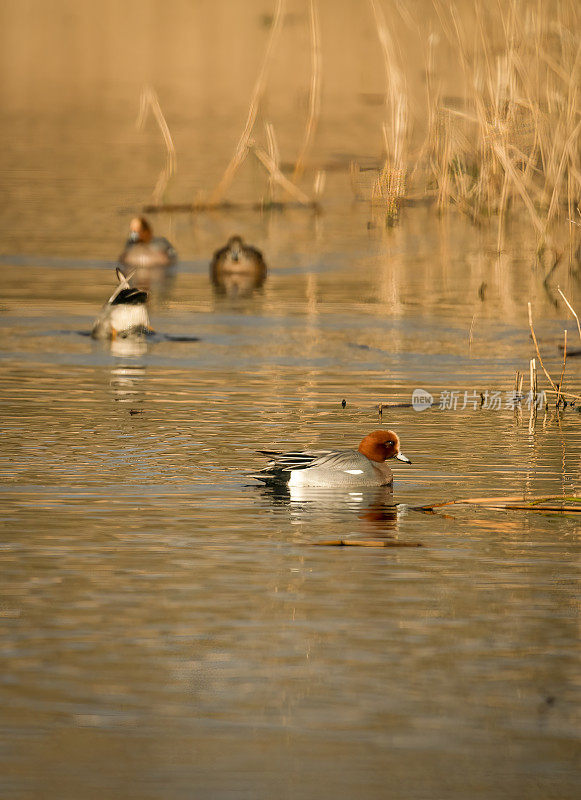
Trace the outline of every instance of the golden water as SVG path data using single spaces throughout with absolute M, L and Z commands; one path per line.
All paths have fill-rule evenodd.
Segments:
M 155 216 L 153 225 L 176 244 L 182 262 L 168 298 L 151 309 L 157 336 L 140 349 L 96 344 L 86 335 L 115 282 L 112 267 L 131 215 L 148 199 L 164 157 L 155 127 L 134 131 L 140 82 L 154 82 L 178 144 L 178 175 L 168 198 L 183 201 L 216 184 L 236 142 L 267 30 L 260 21 L 269 4 L 249 3 L 256 15 L 241 14 L 242 4 L 164 4 L 56 3 L 58 14 L 39 2 L 3 7 L 4 30 L 11 29 L 10 74 L 2 89 L 3 117 L 0 305 L 2 413 L 0 795 L 7 798 L 296 798 L 574 798 L 579 792 L 578 525 L 575 517 L 460 509 L 426 516 L 413 508 L 429 502 L 492 495 L 571 495 L 580 485 L 581 418 L 576 409 L 530 417 L 506 408 L 516 369 L 527 371 L 532 351 L 525 310 L 530 299 L 547 368 L 558 376 L 563 327 L 574 344 L 577 330 L 563 305 L 554 306 L 557 282 L 581 310 L 576 262 L 565 257 L 547 289 L 526 219 L 508 225 L 505 251 L 497 257 L 495 222 L 481 228 L 424 207 L 405 209 L 394 228 L 366 203 L 354 203 L 347 171 L 329 173 L 320 217 L 304 211 Z M 265 462 L 256 449 L 351 445 L 380 425 L 394 427 L 413 466 L 395 463 L 394 510 L 386 493 L 304 492 L 271 494 L 244 477 Z M 263 250 L 271 271 L 264 289 L 246 300 L 217 297 L 207 277 L 211 252 L 237 231 Z M 344 90 L 350 101 L 326 107 L 346 124 L 323 127 L 317 145 L 321 152 L 362 148 L 362 117 L 375 112 L 356 98 L 371 81 L 365 67 Z M 310 547 L 315 542 L 348 538 L 423 544 L 419 547 L 353 548 Z M 254 198 L 266 190 L 260 169 L 247 164 L 232 192 Z M 464 406 L 464 393 L 501 392 L 501 409 Z M 414 388 L 432 392 L 435 407 L 420 413 L 409 406 Z M 567 385 L 581 395 L 580 364 L 569 359 Z M 456 410 L 439 409 L 442 391 L 459 391 Z M 337 37 L 360 17 L 353 8 L 327 38 Z M 379 401 L 401 404 L 377 417 Z M 235 49 L 231 62 L 224 58 L 225 35 Z M 330 83 L 330 99 L 342 90 L 340 80 Z M 290 118 L 277 95 L 271 107 Z

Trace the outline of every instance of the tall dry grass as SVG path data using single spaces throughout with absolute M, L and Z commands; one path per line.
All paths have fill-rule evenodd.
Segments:
M 428 130 L 419 165 L 426 180 L 426 190 L 434 192 L 440 205 L 454 203 L 475 217 L 494 214 L 499 216 L 499 249 L 503 238 L 503 221 L 508 210 L 517 204 L 525 208 L 541 242 L 546 241 L 552 224 L 558 218 L 572 218 L 578 213 L 581 196 L 581 38 L 580 34 L 581 6 L 574 0 L 532 3 L 521 0 L 476 1 L 474 7 L 476 36 L 472 38 L 454 3 L 433 0 L 443 32 L 457 56 L 464 92 L 461 107 L 453 107 L 436 94 L 428 81 Z M 437 72 L 437 56 L 428 44 L 431 71 Z
M 555 222 L 569 218 L 572 242 L 574 223 L 581 220 L 581 8 L 578 0 L 436 0 L 411 6 L 400 0 L 369 0 L 360 8 L 375 27 L 384 70 L 385 101 L 381 121 L 385 155 L 368 194 L 373 203 L 386 206 L 388 220 L 397 218 L 400 206 L 409 198 L 428 198 L 442 209 L 454 205 L 477 221 L 495 216 L 498 226 L 498 250 L 502 250 L 506 217 L 513 208 L 524 208 L 537 234 L 539 246 L 551 245 L 551 231 Z M 307 119 L 290 178 L 284 174 L 272 122 L 265 123 L 266 148 L 258 144 L 257 122 L 284 30 L 286 0 L 273 0 L 272 24 L 250 101 L 247 118 L 227 167 L 205 206 L 220 206 L 243 162 L 252 153 L 267 171 L 269 202 L 275 201 L 278 188 L 308 209 L 317 205 L 324 189 L 324 160 L 307 162 L 324 108 L 322 88 L 324 81 L 322 53 L 327 33 L 319 23 L 319 0 L 302 0 L 305 22 L 309 25 L 311 74 Z M 150 99 L 143 105 L 153 109 L 167 144 L 168 163 L 155 192 L 159 197 L 175 167 L 175 152 L 158 103 Z M 425 75 L 425 101 L 418 105 L 416 76 L 423 68 Z M 406 50 L 401 41 L 401 30 L 412 31 L 416 39 L 415 51 Z M 361 172 L 354 161 L 351 168 L 353 187 L 359 196 Z M 314 178 L 316 183 L 308 192 L 299 187 L 299 181 Z M 447 94 L 440 88 L 447 81 Z M 418 145 L 418 131 L 424 132 Z

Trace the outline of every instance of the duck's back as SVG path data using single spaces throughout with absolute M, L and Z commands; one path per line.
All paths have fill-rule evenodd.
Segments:
M 304 469 L 292 469 L 289 482 L 289 486 L 338 487 L 349 487 L 390 485 L 393 481 L 393 475 L 389 467 L 384 463 L 374 462 L 355 450 L 349 449 L 325 454 L 312 463 L 312 465 Z
M 147 243 L 143 242 L 128 242 L 124 250 L 119 258 L 120 263 L 124 266 L 130 269 L 145 269 L 168 268 L 175 264 L 177 256 L 176 251 L 165 237 L 156 237 Z

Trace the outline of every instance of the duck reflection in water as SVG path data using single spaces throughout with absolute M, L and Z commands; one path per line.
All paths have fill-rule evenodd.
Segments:
M 177 260 L 177 251 L 165 237 L 153 236 L 152 227 L 145 217 L 141 216 L 132 219 L 130 223 L 129 234 L 125 247 L 119 258 L 119 263 L 124 267 L 133 271 L 133 282 L 136 287 L 144 289 L 166 290 L 173 277 Z
M 387 486 L 345 490 L 338 488 L 325 488 L 278 484 L 261 487 L 261 495 L 277 506 L 288 506 L 292 523 L 308 523 L 314 539 L 323 530 L 325 538 L 392 538 L 397 531 L 398 525 L 398 510 L 395 502 L 392 488 Z M 342 531 L 350 519 L 356 520 L 356 527 L 350 527 L 346 536 Z M 320 528 L 316 527 L 320 522 Z
M 134 363 L 125 363 L 121 362 L 116 364 L 111 370 L 110 385 L 114 398 L 116 402 L 130 404 L 139 408 L 145 401 L 145 384 L 146 372 L 144 364 Z M 123 355 L 120 353 L 115 353 L 115 355 Z M 130 356 L 136 355 L 131 352 Z
M 267 273 L 267 267 L 262 254 L 260 250 L 244 243 L 243 239 L 237 235 L 231 237 L 225 246 L 214 253 L 210 266 L 210 278 L 216 293 L 226 295 L 231 298 L 248 297 L 252 295 L 255 289 L 259 288 L 264 284 Z

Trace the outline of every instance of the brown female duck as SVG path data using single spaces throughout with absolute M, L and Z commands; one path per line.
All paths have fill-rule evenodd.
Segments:
M 224 247 L 214 253 L 210 266 L 210 277 L 212 282 L 217 289 L 228 294 L 246 294 L 251 293 L 253 289 L 258 288 L 264 283 L 267 272 L 267 267 L 262 254 L 260 250 L 244 243 L 242 237 L 235 235 L 230 238 Z
M 119 261 L 125 268 L 134 270 L 134 284 L 140 287 L 148 288 L 153 284 L 158 283 L 170 274 L 177 261 L 177 254 L 175 249 L 165 237 L 154 237 L 151 226 L 145 217 L 140 216 L 131 220 L 128 239 L 125 248 L 119 257 Z

